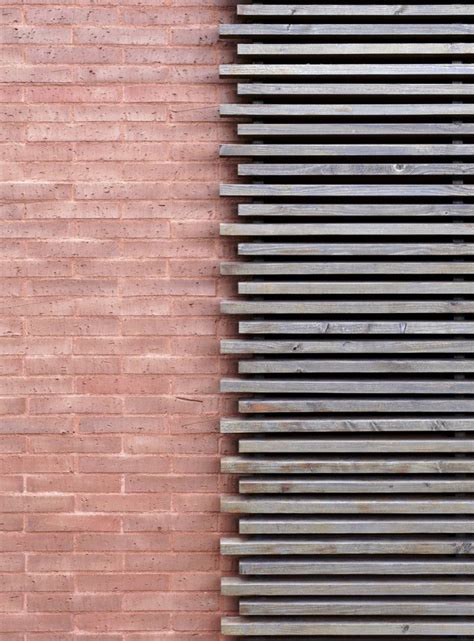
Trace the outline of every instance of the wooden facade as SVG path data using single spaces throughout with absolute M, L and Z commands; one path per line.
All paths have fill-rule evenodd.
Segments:
M 238 298 L 221 303 L 223 313 L 238 316 L 240 338 L 222 342 L 222 353 L 240 355 L 239 377 L 222 380 L 222 391 L 238 394 L 240 418 L 223 418 L 221 430 L 238 438 L 238 455 L 223 458 L 223 471 L 239 475 L 239 495 L 223 497 L 222 510 L 239 515 L 239 534 L 222 540 L 222 553 L 239 557 L 239 576 L 223 579 L 223 594 L 239 597 L 239 616 L 223 618 L 223 634 L 250 639 L 341 641 L 351 639 L 382 641 L 443 639 L 466 641 L 474 637 L 474 4 L 354 3 L 273 4 L 257 2 L 238 6 L 236 24 L 222 25 L 221 36 L 237 40 L 238 63 L 222 65 L 221 76 L 237 79 L 238 102 L 221 106 L 222 116 L 239 118 L 239 143 L 222 145 L 221 155 L 238 158 L 238 179 L 222 186 L 222 194 L 239 200 L 237 222 L 222 224 L 222 235 L 237 237 L 239 259 L 222 264 L 222 274 L 238 277 Z

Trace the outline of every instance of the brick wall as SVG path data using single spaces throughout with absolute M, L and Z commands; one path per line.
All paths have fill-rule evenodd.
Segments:
M 226 249 L 218 238 L 218 224 L 231 210 L 216 198 L 224 168 L 217 155 L 218 142 L 231 138 L 234 126 L 218 122 L 217 105 L 231 89 L 217 80 L 217 64 L 232 54 L 217 42 L 217 25 L 232 8 L 193 0 L 66 0 L 56 3 L 43 0 L 3 1 L 1 68 L 2 166 L 0 368 L 1 459 L 0 498 L 0 641 L 218 641 L 219 612 L 230 606 L 219 597 L 218 580 L 224 565 L 218 554 L 218 534 L 231 526 L 218 513 L 218 495 L 226 482 L 218 473 L 218 453 L 226 447 L 218 437 L 218 416 L 232 411 L 231 403 L 218 395 L 218 380 L 226 364 L 218 355 L 218 337 L 233 328 L 219 317 L 218 301 L 227 285 L 217 278 L 217 264 Z

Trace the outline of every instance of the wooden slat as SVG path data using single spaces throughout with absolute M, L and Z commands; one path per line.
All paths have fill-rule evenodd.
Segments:
M 424 575 L 428 574 L 437 575 L 464 575 L 468 576 L 474 574 L 474 561 L 468 558 L 443 560 L 436 560 L 420 559 L 403 561 L 399 559 L 386 561 L 376 560 L 337 560 L 331 561 L 309 558 L 302 560 L 289 560 L 245 559 L 240 561 L 240 572 L 244 575 L 329 575 L 352 574 L 357 575 L 361 574 L 388 575 L 392 574 L 401 576 L 417 574 Z
M 263 176 L 267 177 L 280 176 L 294 176 L 298 177 L 313 176 L 327 177 L 332 176 L 389 176 L 393 177 L 441 175 L 472 175 L 474 171 L 474 164 L 466 163 L 445 163 L 405 164 L 371 164 L 327 163 L 323 164 L 305 163 L 257 163 L 255 164 L 239 164 L 238 169 L 239 176 Z
M 334 36 L 357 38 L 368 36 L 408 36 L 427 37 L 431 39 L 435 36 L 461 37 L 474 35 L 474 24 L 465 22 L 434 23 L 374 23 L 370 24 L 364 23 L 351 24 L 347 23 L 330 23 L 323 22 L 310 24 L 256 23 L 226 24 L 220 25 L 219 34 L 224 37 L 263 37 L 267 36 L 276 37 L 312 37 L 319 36 L 327 38 Z M 425 73 L 430 76 L 428 68 Z
M 223 156 L 276 156 L 281 158 L 295 156 L 345 157 L 356 156 L 444 156 L 464 156 L 468 157 L 474 155 L 474 144 L 422 144 L 418 143 L 406 144 L 385 143 L 375 144 L 362 143 L 358 144 L 267 144 L 253 143 L 251 144 L 225 144 L 221 146 L 220 153 Z
M 299 418 L 287 419 L 260 419 L 252 420 L 245 418 L 221 419 L 221 431 L 227 434 L 238 433 L 324 433 L 333 432 L 338 433 L 365 432 L 369 433 L 376 432 L 441 432 L 474 431 L 474 418 L 460 418 L 443 416 L 435 418 L 416 418 L 412 417 L 396 418 L 385 418 L 373 417 L 369 418 L 303 419 Z
M 253 453 L 262 454 L 267 453 L 310 454 L 357 453 L 369 454 L 398 453 L 412 454 L 419 453 L 439 453 L 443 454 L 461 452 L 474 454 L 474 439 L 449 438 L 439 439 L 430 439 L 425 437 L 421 439 L 393 438 L 371 438 L 356 439 L 340 438 L 334 439 L 308 438 L 300 439 L 280 438 L 276 439 L 266 438 L 239 439 L 239 452 L 246 454 Z M 364 381 L 355 381 L 363 389 Z M 274 384 L 278 381 L 270 381 Z
M 425 359 L 371 359 L 366 358 L 346 360 L 323 359 L 299 360 L 290 358 L 286 360 L 281 359 L 275 360 L 262 360 L 258 359 L 239 362 L 239 373 L 248 374 L 318 374 L 322 375 L 335 374 L 358 374 L 362 373 L 367 374 L 415 374 L 452 373 L 462 374 L 474 372 L 474 359 L 447 359 L 443 360 Z
M 275 203 L 245 203 L 238 205 L 238 216 L 254 216 L 258 217 L 277 216 L 291 217 L 296 216 L 326 217 L 330 218 L 349 217 L 368 218 L 372 222 L 372 217 L 392 218 L 403 217 L 411 218 L 426 217 L 468 217 L 474 215 L 474 208 L 469 204 L 404 204 L 400 203 L 392 204 L 333 204 L 327 205 L 316 203 L 317 204 L 285 203 L 279 202 Z
M 349 621 L 338 618 L 332 619 L 317 618 L 309 621 L 301 619 L 289 620 L 283 618 L 257 617 L 242 618 L 236 617 L 224 617 L 222 621 L 222 633 L 229 635 L 245 635 L 266 636 L 274 634 L 281 635 L 289 634 L 304 635 L 324 634 L 337 635 L 360 636 L 361 634 L 380 635 L 424 635 L 435 637 L 443 637 L 455 634 L 462 635 L 474 635 L 474 622 L 445 618 L 420 620 L 407 617 L 393 620 L 380 617 L 377 621 L 360 619 L 362 620 Z
M 326 281 L 267 281 L 265 282 L 239 282 L 238 289 L 239 294 L 260 295 L 358 295 L 364 296 L 381 295 L 452 295 L 459 294 L 474 295 L 474 281 L 455 281 L 451 282 L 429 281 L 410 282 L 398 281 L 356 281 L 348 282 Z
M 423 313 L 440 314 L 473 313 L 474 305 L 472 301 L 454 299 L 445 301 L 426 300 L 420 301 L 382 301 L 358 302 L 338 301 L 334 303 L 324 301 L 314 302 L 300 301 L 296 302 L 284 301 L 277 304 L 273 302 L 249 301 L 224 301 L 221 305 L 221 312 L 229 314 L 334 314 L 338 313 L 371 315 L 376 314 L 391 314 L 398 315 Z M 444 349 L 440 343 L 436 343 L 434 348 L 428 343 L 423 343 L 418 351 L 422 351 L 426 348 L 428 352 L 437 351 L 450 351 L 452 346 L 454 352 L 468 352 L 472 350 L 467 342 L 463 346 L 451 343 Z M 391 349 L 396 346 L 393 341 L 386 345 Z M 224 341 L 225 351 L 231 343 Z M 236 349 L 232 353 L 243 353 Z M 258 353 L 269 353 L 264 350 Z M 347 344 L 342 352 L 346 352 Z M 296 352 L 300 349 L 295 347 Z
M 452 498 L 415 500 L 411 498 L 405 499 L 356 499 L 352 498 L 346 499 L 334 498 L 322 499 L 294 497 L 289 498 L 283 497 L 254 497 L 224 496 L 221 502 L 221 509 L 226 512 L 240 514 L 351 514 L 470 514 L 474 514 L 474 499 L 456 499 Z
M 240 255 L 254 256 L 265 255 L 287 255 L 310 256 L 314 258 L 318 256 L 384 256 L 411 256 L 415 257 L 434 256 L 446 256 L 472 258 L 474 243 L 462 242 L 438 242 L 434 243 L 424 242 L 407 242 L 403 243 L 393 242 L 387 242 L 375 243 L 371 242 L 351 243 L 316 243 L 300 242 L 296 243 L 274 242 L 255 242 L 251 243 L 239 243 L 238 250 Z
M 443 518 L 430 516 L 420 518 L 409 515 L 397 518 L 383 516 L 357 517 L 347 515 L 343 517 L 324 516 L 314 517 L 255 517 L 255 516 L 239 518 L 239 529 L 241 534 L 250 535 L 305 535 L 322 535 L 326 536 L 341 535 L 373 535 L 377 536 L 398 534 L 413 535 L 439 535 L 443 534 L 456 535 L 472 535 L 474 531 L 474 519 L 464 516 L 459 516 L 455 518 L 448 516 Z
M 272 95 L 285 96 L 289 95 L 308 96 L 385 96 L 420 96 L 424 98 L 431 96 L 474 96 L 474 83 L 400 83 L 396 84 L 380 83 L 314 83 L 306 82 L 302 83 L 256 82 L 249 83 L 239 83 L 237 87 L 237 95 Z
M 401 616 L 405 615 L 414 616 L 471 616 L 474 611 L 474 599 L 434 600 L 421 599 L 413 600 L 390 599 L 370 599 L 331 599 L 277 600 L 271 601 L 267 600 L 247 599 L 240 602 L 240 614 L 244 616 L 371 616 L 383 615 L 388 616 Z
M 416 262 L 399 261 L 395 262 L 315 262 L 274 262 L 252 261 L 253 262 L 221 263 L 221 273 L 225 275 L 313 275 L 319 276 L 364 274 L 369 275 L 407 275 L 430 274 L 443 276 L 460 275 L 474 275 L 474 262 L 460 261 L 444 261 L 434 262 L 430 261 Z
M 339 334 L 347 335 L 358 334 L 397 334 L 406 335 L 429 334 L 441 335 L 464 334 L 474 334 L 474 321 L 378 321 L 374 322 L 366 321 L 342 321 L 332 320 L 320 321 L 271 320 L 267 321 L 239 321 L 239 334 L 322 334 L 326 335 Z M 452 366 L 469 368 L 472 364 L 468 361 L 463 364 L 455 363 Z M 442 365 L 449 366 L 449 362 L 443 362 Z M 427 365 L 431 367 L 435 364 L 431 362 Z
M 335 3 L 313 4 L 269 4 L 254 3 L 237 5 L 237 15 L 248 16 L 286 16 L 291 17 L 298 16 L 331 17 L 340 16 L 346 18 L 365 16 L 382 16 L 399 18 L 412 17 L 423 17 L 440 16 L 447 17 L 474 16 L 474 7 L 469 3 L 423 4 L 406 4 L 402 5 L 396 4 L 339 4 Z
M 228 596 L 279 596 L 283 597 L 328 596 L 409 596 L 474 596 L 474 582 L 464 579 L 460 580 L 439 578 L 435 580 L 414 578 L 410 579 L 385 579 L 381 578 L 360 580 L 354 579 L 338 580 L 331 578 L 323 580 L 311 579 L 287 579 L 276 581 L 270 579 L 256 578 L 235 578 L 223 578 L 222 585 L 223 593 Z
M 454 235 L 460 237 L 474 235 L 474 223 L 441 223 L 437 222 L 407 223 L 358 223 L 288 223 L 284 224 L 278 223 L 248 224 L 222 223 L 220 227 L 221 235 L 240 236 L 269 236 L 273 237 L 284 236 L 334 236 L 338 235 L 361 236 L 392 235 L 396 236 L 405 235 L 432 235 L 441 236 Z M 417 184 L 416 189 L 421 189 Z
M 371 555 L 386 554 L 416 554 L 429 555 L 464 554 L 469 555 L 474 554 L 474 540 L 472 536 L 455 539 L 448 537 L 398 538 L 390 537 L 374 537 L 368 538 L 351 536 L 335 538 L 321 537 L 313 537 L 297 538 L 291 537 L 225 538 L 221 540 L 221 552 L 226 555 L 240 555 L 244 556 L 259 555 L 340 555 L 367 554 Z
M 425 398 L 405 398 L 401 400 L 392 398 L 366 399 L 352 398 L 346 399 L 327 396 L 312 400 L 275 399 L 263 399 L 259 400 L 249 399 L 239 400 L 239 411 L 243 413 L 324 413 L 338 412 L 369 413 L 440 413 L 444 412 L 453 413 L 467 413 L 474 412 L 474 398 L 464 399 L 452 399 L 442 400 L 433 397 Z
M 290 184 L 286 185 L 280 184 L 221 184 L 220 191 L 220 196 L 261 197 L 306 197 L 310 196 L 333 197 L 408 197 L 474 197 L 474 184 L 463 184 L 441 185 L 419 184 L 412 185 L 386 184 L 334 184 L 322 185 Z
M 220 66 L 220 75 L 224 77 L 252 77 L 256 76 L 265 77 L 271 77 L 276 76 L 281 77 L 290 76 L 295 78 L 302 77 L 326 77 L 346 76 L 350 77 L 359 76 L 371 77 L 390 76 L 411 77 L 415 76 L 458 77 L 468 78 L 474 76 L 474 64 L 465 63 L 459 64 L 445 64 L 441 63 L 423 64 L 411 64 L 407 65 L 386 63 L 385 64 L 277 64 L 253 63 L 255 64 L 225 64 Z M 337 33 L 337 27 L 332 30 L 330 25 L 324 25 L 328 27 L 328 32 Z M 277 28 L 281 25 L 263 25 L 267 28 Z M 367 25 L 359 25 L 362 34 Z M 474 34 L 474 26 L 473 24 L 471 33 Z
M 307 57 L 318 56 L 338 59 L 337 56 L 346 56 L 366 58 L 371 57 L 397 57 L 408 56 L 412 59 L 428 56 L 439 56 L 448 57 L 459 56 L 466 57 L 474 55 L 474 45 L 468 42 L 462 43 L 453 42 L 447 43 L 439 42 L 395 43 L 391 42 L 377 43 L 336 43 L 314 42 L 312 43 L 250 43 L 238 44 L 237 51 L 240 56 L 254 56 L 258 58 L 262 56 L 303 56 Z M 308 5 L 316 10 L 324 5 Z M 283 8 L 286 5 L 274 5 Z M 253 5 L 244 5 L 250 8 Z
M 453 458 L 440 456 L 430 457 L 413 456 L 407 457 L 378 457 L 371 455 L 370 457 L 341 455 L 335 458 L 312 456 L 311 458 L 289 456 L 281 457 L 271 457 L 267 455 L 262 457 L 252 456 L 226 457 L 222 458 L 222 471 L 227 473 L 250 474 L 414 474 L 455 474 L 472 473 L 474 457 Z
M 331 339 L 325 340 L 305 340 L 301 341 L 279 340 L 223 340 L 221 344 L 221 353 L 270 354 L 312 354 L 316 353 L 327 354 L 336 354 L 399 353 L 474 353 L 474 342 L 470 340 L 395 340 L 390 338 L 386 340 L 335 340 Z
M 449 478 L 444 479 L 434 476 L 410 477 L 406 475 L 401 478 L 389 478 L 382 476 L 376 476 L 369 479 L 359 479 L 355 477 L 335 478 L 327 479 L 303 477 L 303 479 L 286 477 L 276 479 L 261 477 L 242 478 L 239 482 L 239 493 L 244 494 L 327 494 L 341 493 L 350 494 L 395 494 L 400 493 L 441 494 L 464 493 L 474 493 L 474 479 Z

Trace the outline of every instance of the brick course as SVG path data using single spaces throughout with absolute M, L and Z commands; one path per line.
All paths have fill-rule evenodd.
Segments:
M 219 595 L 219 575 L 229 572 L 233 563 L 218 556 L 219 534 L 232 528 L 232 520 L 218 514 L 218 494 L 229 489 L 229 481 L 218 474 L 218 455 L 231 447 L 218 434 L 218 416 L 232 411 L 234 401 L 218 396 L 218 378 L 229 371 L 230 363 L 218 355 L 218 338 L 233 333 L 233 324 L 219 317 L 218 301 L 230 288 L 218 278 L 218 260 L 233 253 L 218 237 L 218 222 L 231 217 L 231 206 L 218 201 L 218 184 L 231 170 L 218 159 L 218 143 L 232 139 L 234 127 L 218 120 L 218 104 L 229 96 L 229 85 L 217 79 L 218 62 L 230 60 L 230 46 L 218 42 L 217 27 L 235 9 L 223 3 L 206 5 L 196 0 L 25 0 L 0 2 L 3 46 L 0 55 L 1 106 L 0 327 L 0 641 L 219 641 L 219 615 L 233 606 Z

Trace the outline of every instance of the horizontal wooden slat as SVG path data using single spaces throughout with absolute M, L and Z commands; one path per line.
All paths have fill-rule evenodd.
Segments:
M 347 499 L 331 498 L 324 499 L 293 497 L 254 497 L 224 496 L 221 501 L 222 510 L 229 513 L 258 514 L 379 514 L 474 514 L 474 499 L 456 499 L 452 498 L 415 500 L 411 498 L 405 499 L 400 498 L 380 499 L 361 499 L 351 498 Z
M 454 518 L 449 516 L 443 518 L 430 516 L 426 517 L 414 517 L 409 515 L 397 518 L 383 516 L 357 517 L 347 515 L 343 517 L 322 516 L 316 517 L 244 517 L 239 519 L 240 534 L 251 535 L 342 535 L 371 535 L 383 535 L 404 534 L 408 535 L 423 534 L 437 535 L 444 534 L 470 535 L 474 533 L 474 519 L 467 517 L 458 516 Z
M 334 353 L 338 354 L 377 353 L 457 353 L 474 353 L 474 342 L 470 340 L 395 340 L 390 338 L 386 340 L 377 340 L 373 339 L 367 340 L 307 340 L 301 341 L 279 340 L 223 340 L 221 344 L 223 353 L 274 354 L 291 354 Z
M 240 572 L 244 575 L 286 575 L 291 574 L 300 575 L 377 574 L 394 574 L 402 576 L 414 574 L 429 575 L 474 575 L 474 561 L 468 558 L 443 560 L 414 559 L 404 560 L 399 559 L 387 561 L 359 559 L 355 560 L 336 560 L 332 561 L 308 559 L 287 560 L 245 559 L 240 561 Z
M 302 83 L 258 82 L 249 83 L 238 83 L 237 90 L 239 95 L 274 95 L 283 96 L 290 95 L 313 96 L 355 96 L 359 95 L 366 96 L 420 96 L 424 99 L 429 96 L 474 96 L 474 83 L 400 83 L 396 84 L 382 83 L 314 83 L 306 82 Z
M 436 136 L 472 136 L 474 132 L 474 124 L 458 122 L 455 123 L 333 123 L 329 126 L 325 123 L 255 123 L 238 125 L 238 134 L 245 136 L 278 136 L 331 137 L 342 136 L 346 137 L 359 136 L 370 136 L 374 137 L 381 136 L 411 137 Z
M 339 618 L 328 619 L 318 618 L 311 620 L 296 619 L 290 620 L 284 618 L 258 617 L 241 618 L 237 617 L 223 617 L 222 622 L 222 633 L 229 635 L 251 635 L 260 636 L 293 634 L 300 635 L 308 635 L 315 634 L 359 636 L 363 634 L 376 635 L 426 635 L 434 637 L 443 637 L 455 634 L 461 635 L 474 634 L 474 622 L 464 621 L 458 619 L 428 618 L 422 620 L 406 617 L 393 620 L 381 617 L 376 620 L 362 618 L 354 621 L 349 621 Z
M 254 374 L 322 374 L 326 375 L 335 373 L 368 374 L 403 374 L 420 373 L 424 374 L 441 373 L 474 373 L 474 359 L 448 359 L 442 360 L 424 359 L 376 359 L 330 360 L 326 359 L 310 360 L 284 359 L 272 360 L 263 360 L 257 359 L 239 362 L 239 373 Z
M 366 538 L 354 536 L 350 537 L 314 537 L 296 538 L 292 537 L 224 538 L 221 542 L 221 553 L 228 555 L 240 555 L 244 556 L 257 555 L 315 555 L 394 554 L 419 554 L 426 555 L 465 554 L 469 555 L 474 554 L 474 540 L 471 536 L 455 539 L 448 537 L 398 538 L 390 537 L 376 537 Z
M 323 164 L 295 163 L 282 164 L 278 163 L 257 163 L 255 164 L 239 164 L 238 169 L 239 176 L 262 176 L 266 177 L 281 176 L 294 176 L 298 177 L 313 176 L 327 177 L 332 176 L 382 176 L 401 177 L 443 175 L 470 175 L 474 173 L 474 164 L 466 163 L 436 163 L 414 164 L 349 164 L 327 163 Z
M 474 281 L 455 281 L 451 282 L 429 281 L 410 282 L 398 281 L 356 281 L 348 282 L 326 281 L 294 281 L 239 282 L 238 289 L 239 294 L 258 295 L 359 295 L 363 296 L 380 295 L 452 295 L 459 294 L 474 295 Z
M 316 56 L 326 57 L 334 59 L 340 56 L 359 56 L 363 58 L 373 57 L 408 56 L 415 59 L 426 56 L 470 56 L 474 54 L 474 45 L 468 42 L 464 43 L 450 42 L 451 43 L 438 42 L 396 43 L 392 42 L 376 43 L 330 43 L 324 42 L 302 43 L 250 43 L 238 44 L 237 49 L 238 55 L 245 56 L 255 56 L 259 58 L 263 56 L 303 56 L 307 57 Z M 316 11 L 325 5 L 314 5 L 308 5 Z M 286 5 L 274 5 L 283 8 Z M 244 5 L 251 8 L 253 5 Z
M 377 314 L 417 314 L 424 313 L 441 314 L 472 313 L 474 308 L 472 301 L 454 299 L 445 301 L 426 300 L 420 301 L 383 301 L 375 300 L 370 302 L 337 301 L 336 303 L 324 301 L 299 301 L 295 302 L 287 301 L 279 301 L 277 306 L 274 302 L 250 301 L 224 301 L 221 305 L 221 312 L 229 314 L 356 314 L 372 315 Z M 452 342 L 445 350 L 438 342 L 434 350 L 427 344 L 419 347 L 423 352 L 426 347 L 430 351 L 444 351 L 465 352 L 472 351 L 467 345 L 459 349 Z M 224 341 L 223 345 L 226 350 L 229 342 Z M 394 347 L 396 343 L 390 342 L 388 347 Z M 367 346 L 365 343 L 362 351 L 366 351 Z M 233 353 L 244 353 L 236 349 Z M 279 351 L 273 348 L 273 353 Z M 263 350 L 261 353 L 270 353 Z
M 306 236 L 334 236 L 341 235 L 358 236 L 362 235 L 367 237 L 381 235 L 428 235 L 445 236 L 449 235 L 462 236 L 474 235 L 474 223 L 449 223 L 429 222 L 399 223 L 358 222 L 356 223 L 259 223 L 249 224 L 221 223 L 220 230 L 222 235 L 237 236 Z M 415 185 L 414 189 L 420 189 L 420 185 Z M 332 185 L 326 189 L 338 188 Z M 399 184 L 393 188 L 400 189 Z
M 388 217 L 392 219 L 398 217 L 416 218 L 421 217 L 468 217 L 474 215 L 474 209 L 471 204 L 403 204 L 398 202 L 394 204 L 318 204 L 284 203 L 279 202 L 275 203 L 243 203 L 238 205 L 238 216 L 255 216 L 259 217 L 274 216 L 303 216 L 336 218 L 341 217 L 358 217 L 363 218 L 367 217 L 372 221 L 372 217 Z
M 409 615 L 414 616 L 473 616 L 474 608 L 474 600 L 470 599 L 438 600 L 419 599 L 415 600 L 385 599 L 324 599 L 280 600 L 270 601 L 265 599 L 241 600 L 239 612 L 244 616 L 368 616 L 378 615 L 393 616 Z
M 222 581 L 222 592 L 228 596 L 330 596 L 380 596 L 384 595 L 391 596 L 424 596 L 474 596 L 474 582 L 464 579 L 421 579 L 417 578 L 409 579 L 385 579 L 381 578 L 360 580 L 354 579 L 343 580 L 327 579 L 323 580 L 311 579 L 287 579 L 275 581 L 271 579 L 226 577 Z
M 319 36 L 328 38 L 334 36 L 342 36 L 354 38 L 369 36 L 425 36 L 429 38 L 436 36 L 445 36 L 458 37 L 474 35 L 474 24 L 465 22 L 433 23 L 375 23 L 371 24 L 361 23 L 354 24 L 348 23 L 330 23 L 323 22 L 310 24 L 255 23 L 227 24 L 220 25 L 219 34 L 224 37 L 273 36 L 282 36 L 286 38 L 297 37 L 312 37 Z M 429 76 L 429 69 L 424 72 Z
M 224 457 L 222 461 L 222 471 L 230 473 L 251 474 L 394 474 L 439 474 L 472 473 L 474 457 L 466 456 L 460 458 L 444 457 L 439 455 L 433 456 L 388 457 L 364 456 L 353 456 L 341 455 L 336 458 L 329 458 L 324 456 L 298 457 L 294 456 L 278 457 L 264 456 L 260 457 L 252 456 Z
M 261 197 L 306 197 L 310 196 L 333 197 L 409 197 L 474 197 L 474 184 L 433 185 L 429 184 L 396 184 L 392 185 L 376 184 L 308 184 L 221 184 L 220 191 L 220 196 Z
M 287 419 L 258 419 L 254 420 L 243 418 L 230 418 L 221 420 L 221 432 L 226 433 L 283 433 L 287 432 L 296 433 L 321 433 L 334 432 L 338 433 L 365 432 L 419 432 L 474 431 L 474 418 L 460 418 L 443 416 L 434 418 L 418 418 L 410 417 L 398 418 L 372 417 L 368 418 L 306 419 L 297 418 Z
M 275 64 L 253 63 L 255 64 L 224 64 L 220 66 L 220 75 L 224 77 L 251 77 L 255 76 L 264 77 L 278 76 L 279 77 L 290 76 L 294 78 L 302 77 L 328 77 L 345 76 L 349 77 L 360 76 L 368 77 L 381 76 L 390 76 L 411 77 L 415 76 L 428 77 L 432 76 L 449 77 L 471 77 L 474 73 L 474 64 L 465 63 L 457 64 L 434 63 L 430 64 L 394 64 L 388 63 L 380 64 Z M 358 25 L 362 33 L 367 25 Z M 265 25 L 265 27 L 277 27 L 280 25 Z M 331 25 L 326 25 L 329 27 L 328 31 L 332 32 Z M 473 24 L 471 33 L 474 34 L 474 26 Z M 336 27 L 334 33 L 338 33 Z
M 460 261 L 444 261 L 435 262 L 431 261 L 415 262 L 398 261 L 394 262 L 313 262 L 268 262 L 258 261 L 221 264 L 221 273 L 225 275 L 314 275 L 320 276 L 365 274 L 373 276 L 378 275 L 407 275 L 430 274 L 444 276 L 474 274 L 474 262 Z
M 336 493 L 357 494 L 383 494 L 412 493 L 429 494 L 474 493 L 474 479 L 449 478 L 444 479 L 434 476 L 411 477 L 406 476 L 394 478 L 383 476 L 376 476 L 369 479 L 360 479 L 353 477 L 323 479 L 316 477 L 293 478 L 289 477 L 270 478 L 260 477 L 242 478 L 239 482 L 239 492 L 243 494 L 332 494 Z
M 326 243 L 316 243 L 300 242 L 296 243 L 274 242 L 254 242 L 250 243 L 239 243 L 238 250 L 240 255 L 254 256 L 277 255 L 287 255 L 310 256 L 314 259 L 318 256 L 381 256 L 385 257 L 392 256 L 411 256 L 415 257 L 434 256 L 470 257 L 473 252 L 474 243 L 462 242 L 408 242 L 402 243 L 394 242 Z
M 237 15 L 248 16 L 302 16 L 329 17 L 340 16 L 348 19 L 359 16 L 383 16 L 401 18 L 414 16 L 419 17 L 441 16 L 445 17 L 466 16 L 474 16 L 474 8 L 471 4 L 465 3 L 457 4 L 453 3 L 441 4 L 406 4 L 402 6 L 398 4 L 343 4 L 331 3 L 309 4 L 269 4 L 254 3 L 237 5 Z
M 221 156 L 277 156 L 281 158 L 295 156 L 347 157 L 352 156 L 469 156 L 474 155 L 474 145 L 457 143 L 449 144 L 388 144 L 384 143 L 376 144 L 286 144 L 267 144 L 254 143 L 250 144 L 225 144 L 220 147 Z
M 470 321 L 376 321 L 339 321 L 335 320 L 319 321 L 309 321 L 287 320 L 283 321 L 271 320 L 269 321 L 239 321 L 239 333 L 244 334 L 321 334 L 328 335 L 341 334 L 345 335 L 360 334 L 397 334 L 406 335 L 429 334 L 433 335 L 474 334 L 474 322 Z M 474 365 L 468 361 L 463 363 L 451 362 L 451 366 L 468 368 Z M 442 361 L 441 366 L 450 366 L 450 362 Z M 431 368 L 435 363 L 431 362 L 426 365 Z M 410 367 L 413 363 L 408 362 L 405 366 Z
M 443 400 L 431 397 L 395 399 L 388 397 L 381 397 L 377 399 L 361 399 L 352 397 L 348 399 L 329 397 L 322 397 L 318 399 L 295 400 L 291 399 L 265 399 L 259 400 L 249 399 L 239 400 L 239 411 L 243 413 L 323 413 L 340 412 L 369 413 L 373 412 L 380 413 L 437 413 L 441 412 L 456 413 L 468 413 L 474 411 L 474 398 L 465 399 Z
M 398 453 L 412 454 L 419 453 L 439 453 L 443 454 L 461 452 L 474 454 L 474 440 L 457 438 L 431 439 L 426 436 L 422 439 L 400 438 L 370 438 L 366 436 L 362 439 L 351 439 L 347 438 L 329 439 L 308 438 L 300 439 L 279 438 L 277 439 L 265 438 L 239 439 L 239 452 L 244 454 L 255 453 L 261 454 L 266 453 L 310 454 L 357 453 L 369 454 Z M 356 384 L 363 386 L 363 381 L 355 381 Z M 268 381 L 274 384 L 278 381 Z

